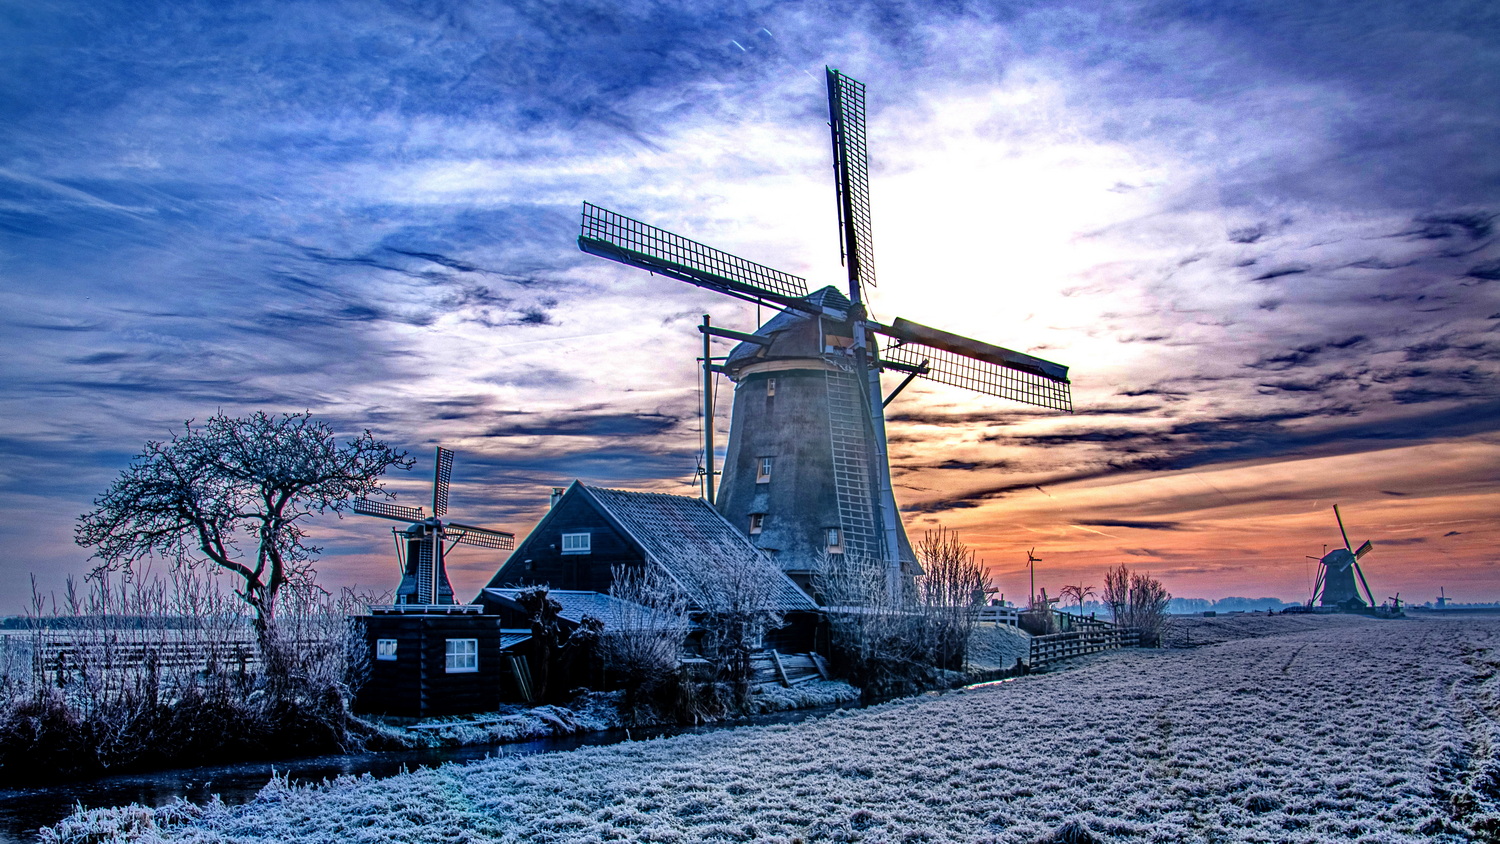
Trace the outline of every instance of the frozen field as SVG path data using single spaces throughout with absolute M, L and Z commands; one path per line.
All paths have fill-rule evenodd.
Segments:
M 347 780 L 309 789 L 272 785 L 248 805 L 106 811 L 75 816 L 54 832 L 69 841 L 146 840 L 266 842 L 605 841 L 1047 841 L 1071 821 L 1102 841 L 1386 842 L 1474 840 L 1487 822 L 1500 772 L 1493 756 L 1500 620 L 1417 620 L 1291 625 L 1278 634 L 1274 619 L 1262 619 L 1267 635 L 1176 651 L 1123 651 L 1086 658 L 1067 670 L 780 727 L 752 728 L 423 771 L 383 780 Z

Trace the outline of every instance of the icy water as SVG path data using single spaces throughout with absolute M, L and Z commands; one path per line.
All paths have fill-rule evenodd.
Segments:
M 517 756 L 566 751 L 580 747 L 728 729 L 742 726 L 792 723 L 826 715 L 843 707 L 825 707 L 777 713 L 697 727 L 662 727 L 633 730 L 613 730 L 513 743 L 422 750 L 310 757 L 271 762 L 199 767 L 110 777 L 37 789 L 0 789 L 0 844 L 30 844 L 38 840 L 37 829 L 57 823 L 78 807 L 95 808 L 137 804 L 159 806 L 180 798 L 202 804 L 216 794 L 227 804 L 249 802 L 274 775 L 286 774 L 295 782 L 316 782 L 344 775 L 392 776 L 408 769 L 454 763 L 460 764 L 492 757 Z

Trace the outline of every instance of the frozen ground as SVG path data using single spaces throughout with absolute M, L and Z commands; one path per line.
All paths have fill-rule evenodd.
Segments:
M 1468 841 L 1484 837 L 1500 778 L 1500 760 L 1493 758 L 1500 620 L 1412 620 L 1358 624 L 1334 623 L 1185 650 L 1113 652 L 1085 658 L 1074 668 L 981 688 L 924 697 L 789 726 L 751 728 L 415 772 L 386 780 L 345 780 L 307 789 L 273 783 L 250 805 L 84 812 L 47 835 L 65 841 L 321 842 L 536 841 L 1047 841 L 1071 821 L 1102 841 L 1178 842 Z
M 1312 614 L 1272 615 L 1246 613 L 1205 618 L 1196 616 L 1173 616 L 1163 638 L 1165 646 L 1175 648 L 1204 646 L 1233 640 L 1307 630 L 1326 630 L 1337 627 L 1354 627 L 1389 622 L 1363 616 L 1335 614 L 1325 615 Z
M 1017 661 L 1029 658 L 1031 637 L 1018 629 L 1005 625 L 980 624 L 976 626 L 971 636 L 967 656 L 968 667 L 972 671 L 986 671 L 1013 668 Z

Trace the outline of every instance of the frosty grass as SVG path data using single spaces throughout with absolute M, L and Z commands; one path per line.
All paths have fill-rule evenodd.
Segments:
M 1100 841 L 1325 842 L 1464 841 L 1493 817 L 1483 781 L 1500 773 L 1494 726 L 1500 620 L 1342 620 L 1322 625 L 1299 618 L 1286 632 L 1175 651 L 1119 651 L 1078 660 L 1068 669 L 980 688 L 923 697 L 792 725 L 746 728 L 418 771 L 386 779 L 346 778 L 305 788 L 274 780 L 253 802 L 240 806 L 176 804 L 81 812 L 42 834 L 45 841 L 374 842 L 1047 841 L 1072 821 Z M 1262 632 L 1276 633 L 1274 619 L 1264 619 Z

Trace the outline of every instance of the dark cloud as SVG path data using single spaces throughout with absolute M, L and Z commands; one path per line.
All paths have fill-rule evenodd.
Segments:
M 1151 521 L 1108 519 L 1100 519 L 1096 520 L 1080 520 L 1078 524 L 1097 527 L 1115 527 L 1159 531 L 1178 531 L 1187 529 L 1180 523 L 1172 521 Z
M 496 438 L 516 436 L 602 437 L 650 437 L 670 431 L 682 421 L 681 417 L 660 413 L 611 413 L 597 408 L 595 412 L 546 417 L 512 412 L 501 412 L 497 415 L 516 420 L 489 426 L 481 436 Z

